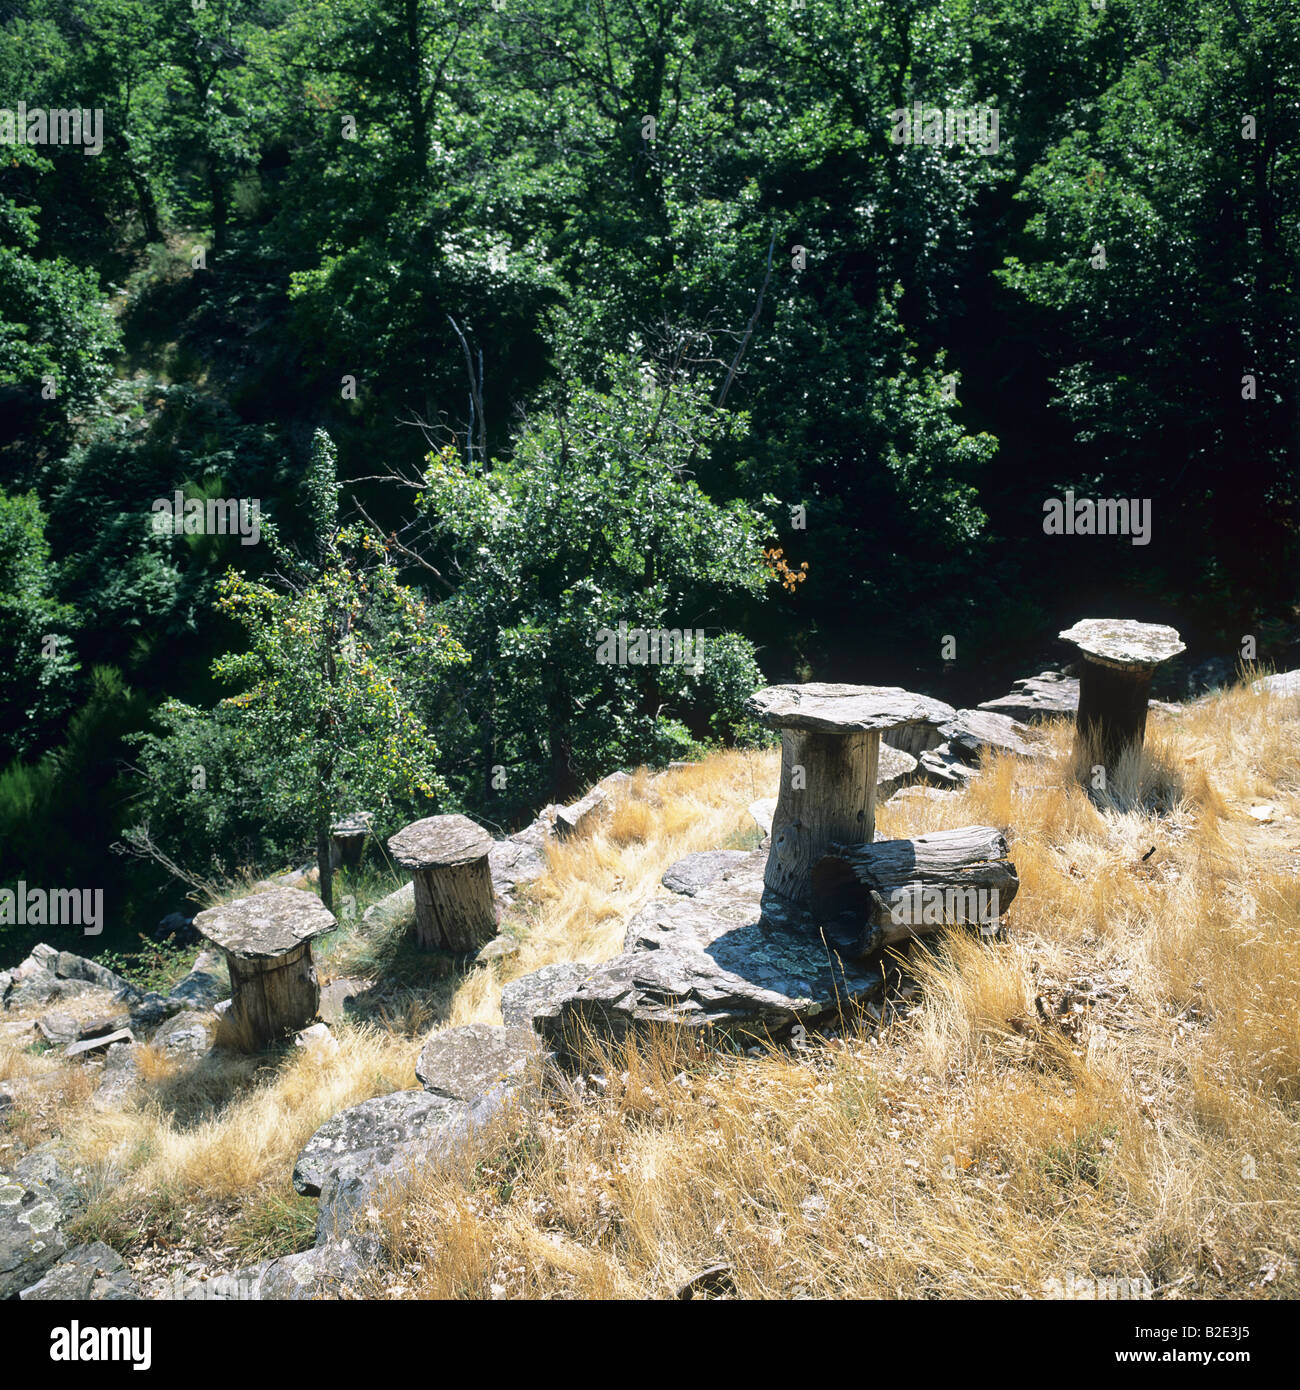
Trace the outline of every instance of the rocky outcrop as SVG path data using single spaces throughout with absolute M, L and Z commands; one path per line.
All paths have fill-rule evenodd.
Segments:
M 766 852 L 759 850 L 694 896 L 652 900 L 628 925 L 623 954 L 591 968 L 583 979 L 536 994 L 530 1004 L 531 1020 L 546 1042 L 561 1053 L 572 1053 L 581 1035 L 618 1036 L 644 1025 L 669 1025 L 730 1035 L 779 1036 L 796 1023 L 824 1023 L 853 1006 L 878 1007 L 884 992 L 880 973 L 836 956 L 816 931 L 809 917 L 763 893 Z
M 1300 669 L 1265 676 L 1252 684 L 1252 691 L 1257 694 L 1269 693 L 1284 698 L 1300 696 Z
M 228 973 L 220 953 L 212 950 L 204 950 L 199 953 L 187 975 L 170 990 L 168 997 L 185 1009 L 210 1010 L 222 999 L 230 996 Z

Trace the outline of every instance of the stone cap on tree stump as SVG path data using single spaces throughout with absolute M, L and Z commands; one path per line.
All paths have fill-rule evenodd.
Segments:
M 1060 638 L 1077 646 L 1081 654 L 1079 702 L 1076 724 L 1076 745 L 1083 750 L 1092 740 L 1092 752 L 1103 759 L 1103 765 L 1114 763 L 1123 753 L 1143 744 L 1150 686 L 1156 666 L 1186 650 L 1177 631 L 1171 627 L 1118 619 L 1084 619 L 1059 634 Z
M 337 923 L 333 915 L 314 894 L 298 889 L 283 888 L 235 900 L 197 914 L 194 923 L 196 931 L 224 951 L 228 956 L 243 961 L 263 961 L 278 958 L 337 928 Z
M 779 729 L 802 729 L 840 735 L 864 731 L 885 731 L 913 723 L 943 722 L 950 715 L 950 707 L 939 701 L 898 687 L 868 686 L 830 683 L 810 683 L 769 687 L 754 693 L 746 702 L 745 711 L 767 727 Z
M 757 692 L 745 702 L 745 712 L 766 726 L 782 730 L 781 781 L 772 826 L 772 847 L 764 877 L 767 887 L 792 903 L 807 904 L 811 897 L 811 872 L 832 843 L 870 843 L 874 837 L 874 814 L 882 732 L 920 723 L 937 724 L 950 716 L 952 707 L 902 688 L 824 683 L 772 686 Z
M 1081 621 L 1058 634 L 1060 638 L 1077 646 L 1086 659 L 1110 668 L 1123 671 L 1155 667 L 1186 650 L 1176 629 L 1167 626 L 1115 619 L 1090 619 Z
M 229 1021 L 240 1046 L 252 1048 L 270 1043 L 307 1025 L 315 1017 L 319 1004 L 319 988 L 310 947 L 314 939 L 336 929 L 337 921 L 314 894 L 297 889 L 283 888 L 238 899 L 197 914 L 194 929 L 225 952 L 231 983 Z
M 388 839 L 388 848 L 399 864 L 410 870 L 424 870 L 446 866 L 466 865 L 487 855 L 494 841 L 487 831 L 464 815 L 443 815 L 425 818 L 406 827 Z
M 404 828 L 387 841 L 394 859 L 413 874 L 415 910 L 414 938 L 422 949 L 447 949 L 457 952 L 476 951 L 497 934 L 497 915 L 488 857 L 494 843 L 488 832 L 464 815 L 444 815 L 425 818 Z

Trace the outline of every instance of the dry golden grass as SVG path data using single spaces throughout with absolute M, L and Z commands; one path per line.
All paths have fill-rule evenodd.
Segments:
M 1153 713 L 1143 763 L 1117 770 L 1105 792 L 1078 783 L 1069 723 L 1048 729 L 1048 760 L 992 759 L 968 791 L 942 800 L 904 800 L 882 808 L 877 823 L 892 836 L 975 822 L 1010 826 L 1021 885 L 1004 939 L 991 944 L 958 933 L 908 963 L 920 991 L 910 1015 L 875 1038 L 851 1037 L 808 1051 L 695 1061 L 664 1036 L 617 1047 L 601 1068 L 606 1087 L 568 1088 L 479 1138 L 472 1167 L 416 1176 L 384 1212 L 393 1268 L 375 1272 L 362 1293 L 412 1297 L 667 1297 L 707 1269 L 709 1290 L 758 1297 L 1036 1296 L 1071 1275 L 1149 1280 L 1155 1297 L 1295 1296 L 1300 1245 L 1300 900 L 1297 771 L 1300 767 L 1300 708 L 1238 688 L 1176 716 Z M 560 854 L 550 919 L 554 959 L 583 927 L 582 886 L 613 848 L 608 840 Z M 724 783 L 737 809 L 773 787 L 776 755 L 716 757 L 690 776 Z M 1270 825 L 1248 815 L 1261 800 L 1276 807 Z M 600 955 L 618 941 L 597 937 Z
M 1105 794 L 1078 779 L 1069 724 L 1048 726 L 1043 759 L 991 758 L 971 788 L 943 799 L 899 800 L 879 809 L 878 828 L 893 837 L 975 822 L 1009 827 L 1021 886 L 1000 941 L 952 933 L 931 952 L 912 951 L 902 1018 L 880 1034 L 754 1057 L 693 1057 L 667 1036 L 612 1049 L 596 1082 L 553 1086 L 532 1109 L 501 1116 L 456 1167 L 415 1175 L 384 1207 L 389 1260 L 357 1293 L 404 1297 L 666 1297 L 709 1268 L 708 1292 L 757 1296 L 1041 1296 L 1051 1279 L 1090 1275 L 1150 1280 L 1156 1297 L 1296 1296 L 1300 1278 L 1300 704 L 1236 688 L 1176 716 L 1152 712 L 1144 764 L 1118 772 Z M 177 1065 L 144 1049 L 145 1098 L 123 1112 L 100 1116 L 47 1081 L 64 1138 L 126 1204 L 165 1190 L 177 1201 L 228 1205 L 269 1240 L 304 1223 L 288 1202 L 288 1175 L 300 1146 L 330 1114 L 371 1095 L 414 1084 L 415 1026 L 498 1020 L 502 983 L 555 960 L 600 960 L 620 950 L 624 927 L 675 858 L 752 834 L 747 804 L 774 791 L 778 760 L 772 752 L 720 754 L 649 784 L 641 772 L 589 838 L 551 848 L 548 875 L 522 895 L 514 923 L 522 953 L 446 982 L 431 1016 L 414 997 L 388 1029 L 336 1026 L 340 1052 Z M 5 1049 L 0 1070 L 20 1093 L 60 1064 Z M 1266 823 L 1249 813 L 1263 802 L 1274 808 Z

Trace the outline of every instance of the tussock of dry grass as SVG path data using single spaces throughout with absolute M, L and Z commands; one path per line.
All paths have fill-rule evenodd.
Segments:
M 903 800 L 878 808 L 878 829 L 893 837 L 976 822 L 1008 827 L 1021 887 L 997 942 L 957 933 L 909 955 L 903 1017 L 879 1035 L 748 1057 L 694 1056 L 668 1036 L 613 1047 L 595 1075 L 548 1087 L 534 1106 L 498 1118 L 463 1161 L 390 1192 L 381 1220 L 390 1259 L 356 1292 L 397 1297 L 665 1297 L 715 1265 L 710 1291 L 755 1296 L 1041 1296 L 1048 1281 L 1072 1274 L 1151 1279 L 1157 1297 L 1296 1295 L 1300 1231 L 1300 702 L 1256 697 L 1242 685 L 1178 715 L 1151 713 L 1144 761 L 1116 771 L 1104 792 L 1079 778 L 1070 724 L 1048 726 L 1043 759 L 991 758 L 970 788 L 943 799 Z M 235 1206 L 244 1249 L 274 1251 L 305 1236 L 304 1211 L 289 1197 L 288 1175 L 300 1146 L 331 1113 L 373 1094 L 414 1084 L 415 1030 L 433 1020 L 498 1022 L 502 983 L 556 960 L 602 960 L 621 949 L 625 921 L 654 893 L 665 866 L 685 853 L 753 838 L 746 806 L 775 789 L 778 753 L 724 753 L 650 783 L 642 771 L 588 838 L 550 848 L 548 876 L 521 893 L 514 922 L 521 954 L 440 982 L 432 1015 L 416 990 L 384 1029 L 337 1026 L 341 1052 L 177 1065 L 144 1049 L 147 1098 L 120 1114 L 93 1115 L 81 1099 L 53 1103 L 66 1138 L 128 1204 L 144 1192 Z M 23 1094 L 58 1062 L 0 1048 L 0 1071 Z

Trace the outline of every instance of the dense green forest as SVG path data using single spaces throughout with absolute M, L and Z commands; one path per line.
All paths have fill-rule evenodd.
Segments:
M 323 818 L 366 805 L 385 834 L 416 814 L 459 809 L 503 829 L 615 767 L 687 757 L 702 743 L 753 740 L 739 706 L 764 679 L 879 680 L 971 704 L 1056 656 L 1054 633 L 1080 617 L 1116 614 L 1178 626 L 1194 660 L 1295 662 L 1300 474 L 1300 0 L 169 0 L 0 0 L 0 881 L 104 887 L 110 940 L 131 941 L 185 892 L 162 860 L 194 879 L 281 868 L 315 853 Z M 1044 528 L 1045 500 L 1070 494 L 1148 502 L 1146 535 L 1058 535 Z M 598 633 L 620 625 L 705 633 L 703 663 L 657 666 L 598 661 Z

